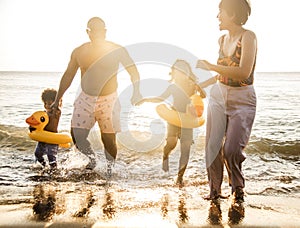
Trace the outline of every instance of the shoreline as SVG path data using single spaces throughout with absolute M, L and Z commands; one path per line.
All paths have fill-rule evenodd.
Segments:
M 197 205 L 187 203 L 193 199 L 186 199 L 186 202 L 182 203 L 180 197 L 178 201 L 173 202 L 166 200 L 163 202 L 146 202 L 143 207 L 138 208 L 127 206 L 127 208 L 122 206 L 106 205 L 107 209 L 97 203 L 93 205 L 87 204 L 79 211 L 82 213 L 71 213 L 71 209 L 53 215 L 49 221 L 37 221 L 33 214 L 33 210 L 32 203 L 10 204 L 0 205 L 0 227 L 104 227 L 210 227 L 214 224 L 218 224 L 219 227 L 231 227 L 234 225 L 229 222 L 230 216 L 233 216 L 233 220 L 240 216 L 243 218 L 241 222 L 235 224 L 234 227 L 300 227 L 300 197 L 270 196 L 247 195 L 244 204 L 239 206 L 235 205 L 234 211 L 231 202 L 231 198 L 220 201 L 219 207 L 209 201 L 201 199 Z M 117 193 L 129 198 L 131 193 Z

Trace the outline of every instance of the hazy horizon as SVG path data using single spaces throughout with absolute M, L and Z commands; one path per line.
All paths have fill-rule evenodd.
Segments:
M 87 20 L 94 16 L 99 16 L 105 21 L 107 30 L 107 40 L 115 42 L 125 47 L 146 42 L 153 42 L 173 45 L 192 54 L 200 59 L 206 59 L 212 62 L 216 62 L 218 55 L 218 39 L 223 32 L 219 30 L 219 23 L 217 19 L 219 0 L 202 1 L 192 0 L 185 2 L 178 0 L 167 0 L 163 1 L 155 0 L 150 2 L 134 0 L 130 1 L 121 1 L 115 0 L 107 1 L 87 0 L 83 1 L 79 0 L 71 2 L 55 0 L 50 1 L 28 0 L 24 1 L 14 0 L 0 0 L 0 26 L 1 30 L 0 43 L 0 71 L 24 71 L 59 72 L 64 71 L 68 63 L 72 50 L 83 43 L 88 41 L 88 37 L 85 31 Z M 300 18 L 298 11 L 300 4 L 299 0 L 250 0 L 252 7 L 252 12 L 244 28 L 252 30 L 256 33 L 258 41 L 256 72 L 300 72 L 300 67 L 298 60 L 300 33 L 296 32 Z

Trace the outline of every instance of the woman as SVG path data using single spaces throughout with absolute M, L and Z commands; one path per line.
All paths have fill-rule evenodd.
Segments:
M 219 82 L 212 87 L 208 108 L 206 136 L 206 164 L 210 189 L 210 195 L 205 199 L 216 199 L 221 197 L 221 186 L 223 178 L 223 168 L 225 163 L 228 172 L 229 180 L 229 184 L 236 201 L 239 202 L 244 202 L 244 194 L 245 180 L 242 171 L 242 163 L 246 158 L 243 150 L 248 142 L 256 111 L 256 98 L 255 91 L 253 86 L 257 47 L 257 42 L 255 33 L 242 27 L 246 23 L 251 12 L 251 8 L 248 0 L 221 0 L 219 7 L 219 12 L 217 17 L 220 23 L 218 29 L 229 31 L 219 38 L 219 57 L 216 65 L 204 60 L 199 60 L 196 67 L 206 70 L 218 72 L 218 75 L 200 84 L 201 87 L 205 87 L 215 82 Z

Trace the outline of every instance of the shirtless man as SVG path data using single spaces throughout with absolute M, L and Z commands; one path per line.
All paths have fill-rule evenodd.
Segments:
M 71 125 L 71 132 L 74 143 L 79 150 L 88 157 L 90 161 L 86 167 L 88 169 L 94 169 L 96 165 L 96 161 L 95 154 L 87 138 L 91 129 L 97 121 L 101 132 L 101 139 L 103 143 L 106 157 L 108 164 L 108 172 L 111 172 L 111 165 L 115 161 L 117 153 L 116 138 L 116 132 L 120 132 L 120 105 L 117 93 L 117 75 L 120 63 L 129 73 L 134 88 L 131 103 L 136 104 L 142 97 L 139 90 L 139 73 L 134 63 L 125 48 L 105 39 L 106 31 L 104 21 L 98 17 L 93 17 L 88 21 L 86 31 L 90 39 L 90 42 L 85 43 L 73 50 L 68 66 L 61 79 L 57 95 L 52 107 L 57 107 L 61 98 L 72 82 L 79 68 L 81 72 L 81 85 L 82 91 L 74 103 L 74 108 Z

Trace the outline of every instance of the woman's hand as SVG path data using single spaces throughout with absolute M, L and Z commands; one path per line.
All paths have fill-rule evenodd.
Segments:
M 208 61 L 204 60 L 198 60 L 196 66 L 196 68 L 199 68 L 205 70 L 210 70 L 210 67 L 211 65 Z

